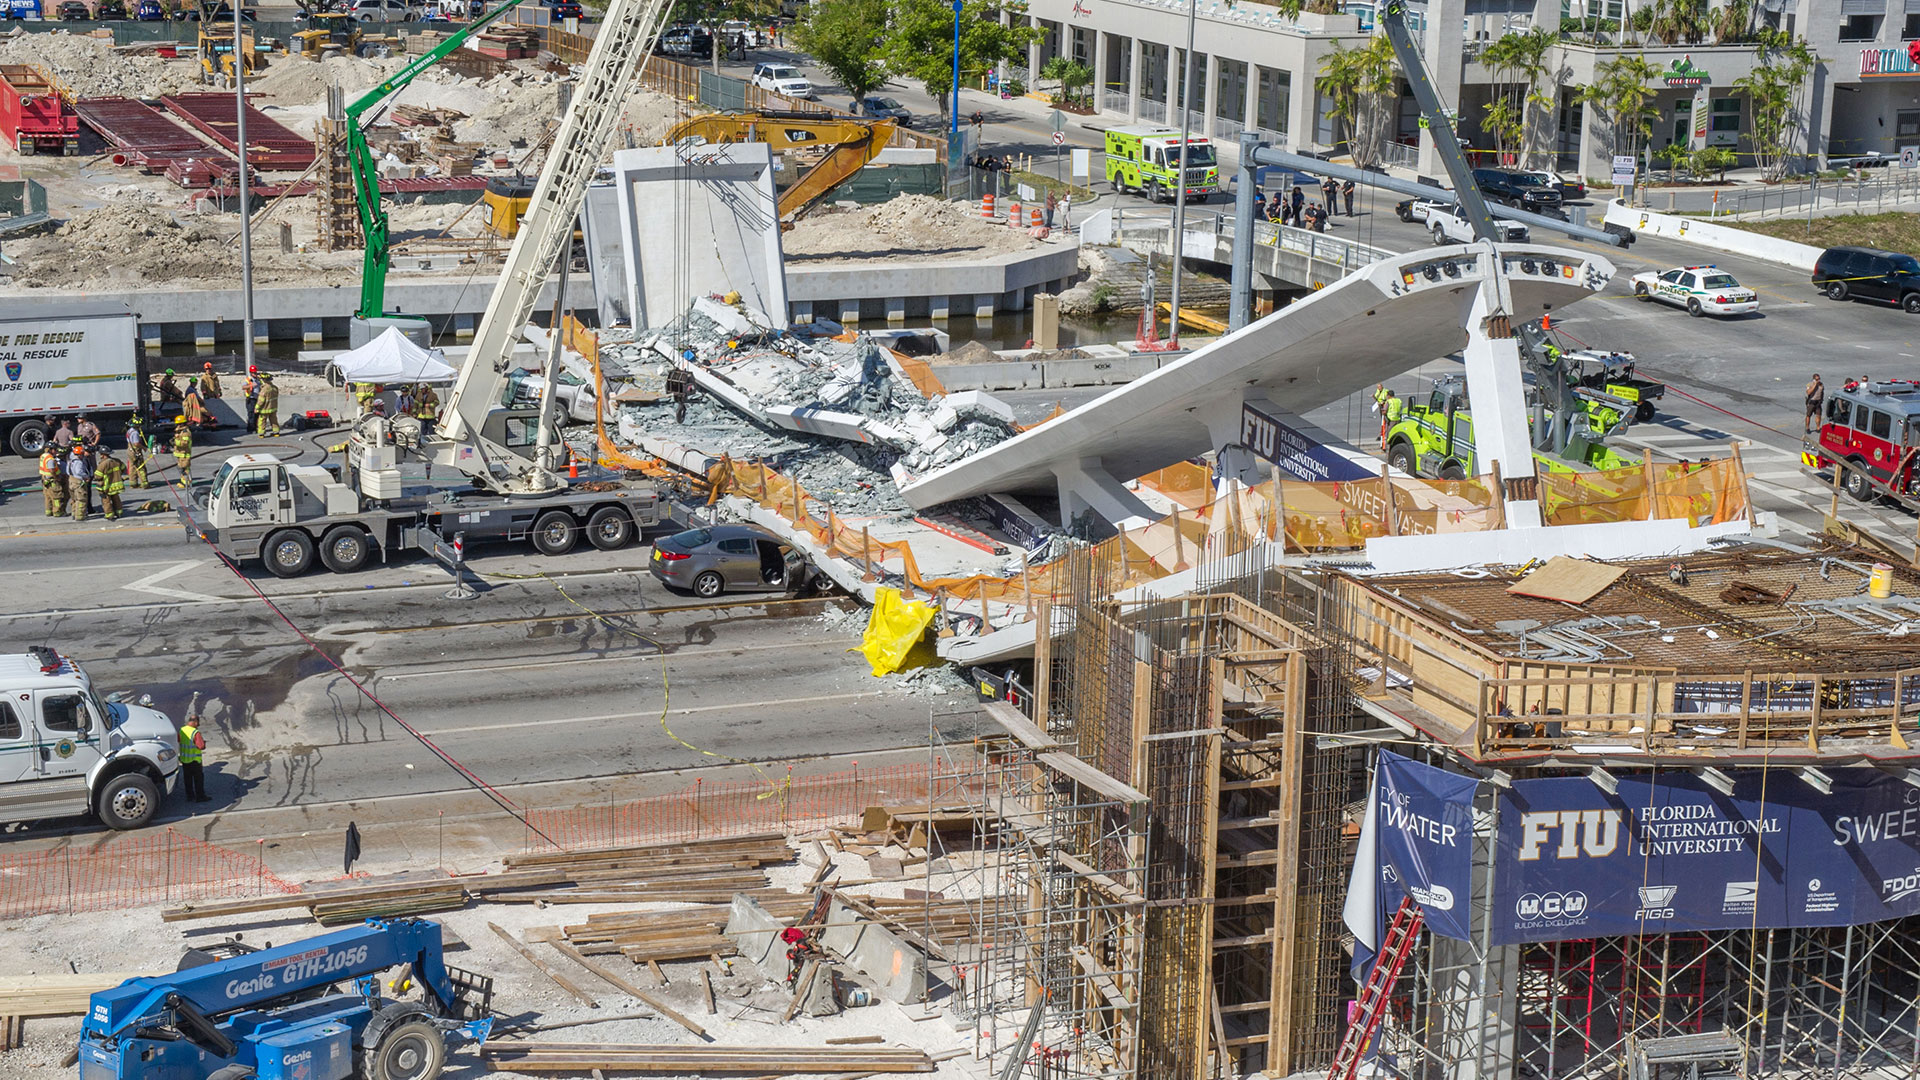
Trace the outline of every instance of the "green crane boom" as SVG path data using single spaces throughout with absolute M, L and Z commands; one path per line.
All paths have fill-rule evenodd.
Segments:
M 507 0 L 502 5 L 472 21 L 345 108 L 345 124 L 349 161 L 365 248 L 360 303 L 355 317 L 372 320 L 384 316 L 384 288 L 390 263 L 389 218 L 381 203 L 376 163 L 360 121 L 362 115 L 399 90 L 524 0 Z

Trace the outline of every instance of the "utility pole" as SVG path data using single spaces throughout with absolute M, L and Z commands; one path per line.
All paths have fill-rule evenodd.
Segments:
M 240 247 L 243 305 L 243 341 L 241 360 L 243 371 L 254 364 L 254 309 L 252 288 L 250 179 L 248 168 L 245 85 L 245 57 L 242 51 L 244 42 L 242 17 L 238 0 L 230 4 L 234 28 L 232 54 L 235 76 L 236 102 L 236 132 L 239 205 L 242 222 L 240 237 Z
M 1169 332 L 1169 346 L 1178 350 L 1181 325 L 1181 285 L 1189 142 L 1191 135 L 1191 99 L 1193 95 L 1192 75 L 1198 0 L 1189 0 L 1186 49 L 1180 67 L 1181 124 L 1177 174 L 1175 178 L 1176 194 L 1171 239 L 1171 316 Z

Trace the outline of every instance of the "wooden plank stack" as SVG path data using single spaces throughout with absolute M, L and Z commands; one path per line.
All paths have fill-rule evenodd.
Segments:
M 933 1073 L 936 1063 L 922 1050 L 879 1047 L 752 1047 L 490 1041 L 483 1044 L 480 1053 L 493 1071 L 570 1073 L 584 1075 L 602 1071 L 674 1074 L 733 1074 L 768 1075 Z
M 53 974 L 0 977 L 0 1017 L 26 1018 L 86 1014 L 92 994 L 119 986 L 128 979 L 157 974 L 151 971 L 92 974 Z
M 793 853 L 781 833 L 762 833 L 730 839 L 692 843 L 663 843 L 586 851 L 534 853 L 507 857 L 504 861 L 511 872 L 555 873 L 574 887 L 496 897 L 483 887 L 472 890 L 489 899 L 575 903 L 673 901 L 696 903 L 728 903 L 735 893 L 765 888 L 769 882 L 761 866 L 789 861 Z

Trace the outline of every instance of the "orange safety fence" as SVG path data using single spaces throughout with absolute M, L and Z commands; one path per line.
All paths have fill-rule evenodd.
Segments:
M 169 828 L 153 834 L 116 835 L 94 842 L 29 853 L 0 854 L 0 919 L 18 919 L 42 914 L 124 910 L 145 905 L 292 893 L 298 889 L 271 872 L 259 858 L 192 838 Z
M 563 850 L 588 849 L 646 842 L 697 841 L 858 821 L 868 806 L 982 805 L 987 774 L 975 771 L 934 775 L 926 763 L 869 769 L 858 768 L 820 775 L 756 781 L 707 782 L 698 778 L 682 792 L 609 804 L 528 812 L 527 847 L 547 847 L 541 832 Z
M 1551 525 L 1683 518 L 1693 525 L 1717 524 L 1748 518 L 1751 508 L 1745 475 L 1737 457 L 1694 462 L 1651 463 L 1589 473 L 1551 474 L 1541 477 L 1540 493 L 1543 517 Z

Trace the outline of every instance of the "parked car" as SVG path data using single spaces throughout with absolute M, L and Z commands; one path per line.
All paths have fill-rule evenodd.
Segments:
M 62 21 L 90 21 L 92 17 L 92 12 L 83 0 L 62 0 L 57 9 L 57 17 Z
M 98 20 L 124 20 L 128 18 L 128 13 L 124 0 L 97 0 L 94 10 L 94 17 Z
M 895 121 L 900 127 L 911 128 L 913 124 L 913 114 L 896 99 L 889 97 L 868 97 L 852 103 L 849 110 L 859 117 L 875 119 L 889 119 Z
M 550 13 L 551 17 L 556 20 L 581 19 L 585 17 L 583 7 L 575 0 L 554 0 L 545 5 Z
M 1834 247 L 1826 250 L 1817 258 L 1811 281 L 1832 300 L 1866 299 L 1898 306 L 1910 313 L 1920 313 L 1920 263 L 1914 256 L 1865 247 Z
M 1666 271 L 1641 273 L 1631 278 L 1634 295 L 1642 301 L 1660 301 L 1685 308 L 1695 318 L 1706 314 L 1739 315 L 1757 311 L 1759 306 L 1756 293 L 1741 286 L 1733 276 L 1711 265 L 1672 268 Z
M 683 25 L 669 28 L 660 35 L 656 48 L 659 53 L 670 56 L 709 58 L 712 53 L 713 43 L 711 34 L 704 27 Z
M 1496 169 L 1475 169 L 1473 173 L 1474 180 L 1486 197 L 1500 203 L 1536 213 L 1545 213 L 1558 210 L 1563 201 L 1560 192 L 1533 175 Z
M 1452 243 L 1468 244 L 1476 241 L 1477 235 L 1473 225 L 1461 214 L 1456 204 L 1433 204 L 1423 207 L 1416 207 L 1415 212 L 1427 225 L 1436 246 Z M 1501 243 L 1527 243 L 1530 239 L 1530 230 L 1524 223 L 1497 218 L 1494 222 Z
M 1523 174 L 1538 178 L 1543 183 L 1558 190 L 1564 203 L 1587 199 L 1588 192 L 1584 183 L 1576 177 L 1570 179 L 1563 174 L 1548 170 L 1527 170 Z
M 809 80 L 796 68 L 790 65 L 774 63 L 763 63 L 755 66 L 750 78 L 752 84 L 765 90 L 795 99 L 810 99 L 815 95 Z
M 166 10 L 158 0 L 138 0 L 134 12 L 134 18 L 139 21 L 165 21 L 167 17 Z
M 805 588 L 831 587 L 831 580 L 813 569 L 805 555 L 773 534 L 755 525 L 728 524 L 693 528 L 656 540 L 648 563 L 653 576 L 667 587 L 686 590 L 708 600 L 728 591 L 765 592 L 790 592 Z
M 1438 206 L 1452 206 L 1452 201 L 1434 196 L 1433 198 L 1411 198 L 1400 201 L 1395 207 L 1395 214 L 1403 222 L 1425 221 L 1427 213 L 1431 208 Z
M 347 10 L 360 22 L 384 21 L 389 22 L 409 21 L 416 17 L 417 12 L 415 8 L 403 0 L 354 0 Z
M 42 18 L 42 9 L 40 0 L 8 0 L 3 9 L 6 18 L 10 20 L 37 20 Z

